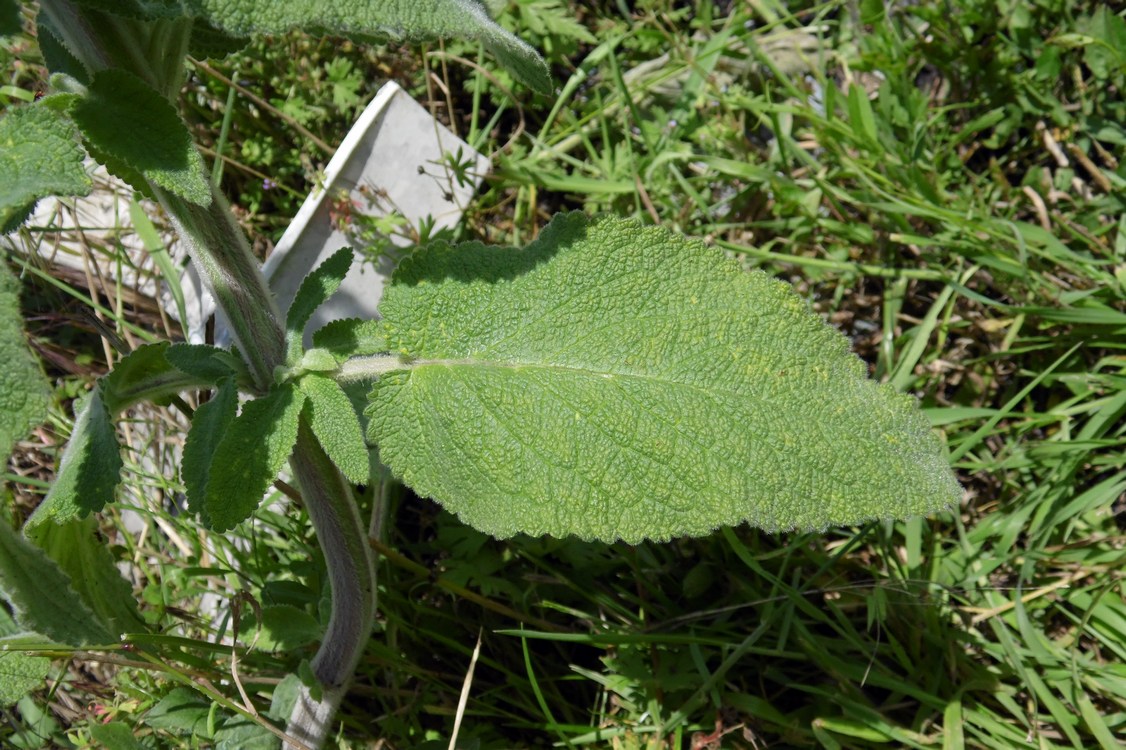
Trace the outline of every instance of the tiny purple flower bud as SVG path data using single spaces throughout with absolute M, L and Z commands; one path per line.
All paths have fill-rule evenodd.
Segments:
M 262 182 L 262 186 L 263 190 L 267 191 L 271 190 L 277 186 L 273 180 L 269 178 L 264 178 Z

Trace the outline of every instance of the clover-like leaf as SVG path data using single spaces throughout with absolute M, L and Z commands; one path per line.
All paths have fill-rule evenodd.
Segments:
M 230 424 L 215 450 L 206 484 L 204 511 L 213 528 L 219 531 L 230 529 L 250 516 L 256 509 L 290 453 L 297 439 L 298 423 L 305 396 L 300 390 L 288 383 L 272 390 L 266 395 L 244 404 L 241 412 Z
M 200 8 L 198 12 L 214 26 L 240 36 L 256 33 L 281 33 L 294 28 L 319 29 L 332 33 L 357 34 L 379 34 L 398 39 L 458 38 L 480 41 L 513 75 L 538 92 L 551 93 L 551 82 L 546 66 L 535 51 L 492 20 L 480 0 L 358 0 L 334 3 L 317 3 L 306 0 L 191 0 Z
M 0 354 L 5 365 L 0 371 L 0 458 L 6 459 L 15 442 L 23 438 L 32 428 L 46 417 L 49 389 L 40 367 L 26 345 L 21 324 L 19 297 L 20 283 L 5 266 L 0 265 Z
M 526 250 L 436 243 L 402 261 L 380 305 L 389 349 L 402 357 L 402 369 L 380 377 L 369 396 L 369 437 L 379 448 L 381 460 L 418 493 L 435 498 L 471 525 L 500 537 L 521 532 L 631 541 L 706 533 L 720 525 L 747 522 L 766 529 L 810 528 L 927 513 L 956 502 L 960 493 L 937 439 L 913 399 L 872 381 L 842 335 L 822 322 L 788 286 L 758 271 L 745 271 L 719 251 L 665 231 L 622 219 L 559 215 Z
M 359 418 L 349 398 L 334 379 L 309 372 L 297 382 L 307 398 L 306 407 L 310 414 L 310 424 L 314 433 L 331 460 L 353 484 L 363 484 L 369 480 L 368 452 Z
M 68 118 L 49 107 L 34 104 L 14 107 L 0 118 L 0 233 L 12 232 L 27 216 L 38 200 L 49 195 L 86 195 L 90 190 L 91 182 L 83 166 L 84 154 L 77 137 L 77 130 Z
M 191 135 L 171 103 L 138 77 L 119 69 L 107 69 L 95 73 L 87 94 L 74 107 L 73 116 L 94 155 L 113 172 L 137 188 L 144 188 L 147 180 L 190 202 L 203 206 L 210 205 L 211 191 L 202 160 L 192 143 Z

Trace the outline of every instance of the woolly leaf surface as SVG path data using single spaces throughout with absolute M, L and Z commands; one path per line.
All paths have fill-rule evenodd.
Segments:
M 0 457 L 6 460 L 15 442 L 21 439 L 37 424 L 45 419 L 49 394 L 48 384 L 37 362 L 28 348 L 24 337 L 19 300 L 20 283 L 6 266 L 0 266 L 0 353 L 5 365 L 0 372 Z
M 237 412 L 238 394 L 234 381 L 229 378 L 221 382 L 211 399 L 201 404 L 193 414 L 192 425 L 185 443 L 181 467 L 181 477 L 184 483 L 190 511 L 202 514 L 206 523 L 205 501 L 207 485 L 215 452 Z
M 172 104 L 138 77 L 122 70 L 108 69 L 95 74 L 86 95 L 75 105 L 73 116 L 95 156 L 112 171 L 135 187 L 142 188 L 147 180 L 190 202 L 203 206 L 210 205 L 211 191 L 202 160 L 193 145 L 190 133 Z
M 402 358 L 402 369 L 380 377 L 370 393 L 369 436 L 384 463 L 420 494 L 435 498 L 471 525 L 498 536 L 525 533 L 629 541 L 706 533 L 717 527 L 745 522 L 767 529 L 811 528 L 927 513 L 956 502 L 960 492 L 932 430 L 912 399 L 871 381 L 845 338 L 810 312 L 789 286 L 757 271 L 746 272 L 719 251 L 663 230 L 609 217 L 590 221 L 578 214 L 559 215 L 527 249 L 432 244 L 400 263 L 380 306 L 388 348 Z
M 204 510 L 213 528 L 218 531 L 228 530 L 249 517 L 258 506 L 290 453 L 297 438 L 298 422 L 305 396 L 290 383 L 276 388 L 260 398 L 245 403 L 240 414 L 232 421 L 215 450 L 206 484 Z
M 348 318 L 329 322 L 314 333 L 312 339 L 314 347 L 329 350 L 339 363 L 353 356 L 377 354 L 386 350 L 381 323 L 375 320 Z
M 286 321 L 287 352 L 292 362 L 300 355 L 304 328 L 315 311 L 330 297 L 337 291 L 348 272 L 353 260 L 352 249 L 344 247 L 334 253 L 304 278 L 287 312 Z
M 144 632 L 148 629 L 138 610 L 132 588 L 117 569 L 115 559 L 106 543 L 98 537 L 97 522 L 93 516 L 82 519 L 73 519 L 62 524 L 48 523 L 37 527 L 33 542 L 49 556 L 69 578 L 73 587 L 107 631 L 114 635 L 130 632 Z
M 51 195 L 86 195 L 90 190 L 91 182 L 83 166 L 83 152 L 73 123 L 61 113 L 37 104 L 11 107 L 0 119 L 0 234 L 14 230 L 39 199 Z
M 306 396 L 312 430 L 331 460 L 353 484 L 365 484 L 369 479 L 369 467 L 368 452 L 359 418 L 347 395 L 333 379 L 320 375 L 308 374 L 300 379 L 299 386 Z
M 526 85 L 542 93 L 551 93 L 551 84 L 546 65 L 535 51 L 492 20 L 480 0 L 361 0 L 353 2 L 325 3 L 306 0 L 192 0 L 192 4 L 213 25 L 238 36 L 260 33 L 280 33 L 294 28 L 319 29 L 331 33 L 358 34 L 377 34 L 410 41 L 434 38 L 456 38 L 480 41 L 509 71 Z

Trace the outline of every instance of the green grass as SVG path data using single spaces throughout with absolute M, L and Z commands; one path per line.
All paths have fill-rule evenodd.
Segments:
M 338 49 L 295 36 L 265 52 L 265 63 L 238 58 L 213 65 L 219 71 L 256 71 L 249 88 L 304 91 L 294 117 L 334 146 L 356 108 L 324 83 L 326 64 L 368 71 L 378 58 L 497 165 L 462 232 L 498 242 L 526 242 L 554 211 L 571 208 L 635 215 L 706 239 L 796 285 L 814 307 L 848 335 L 875 375 L 917 395 L 945 440 L 966 492 L 960 507 L 931 518 L 804 535 L 725 529 L 704 538 L 632 547 L 537 539 L 491 540 L 406 492 L 394 495 L 380 566 L 380 620 L 343 713 L 342 747 L 446 747 L 477 638 L 483 639 L 459 733 L 459 747 L 759 748 L 764 747 L 1113 748 L 1126 736 L 1126 179 L 1126 23 L 1095 3 L 958 0 L 886 6 L 882 3 L 635 3 L 585 3 L 577 27 L 561 2 L 523 0 L 509 21 L 550 57 L 560 100 L 532 99 L 503 76 L 458 61 L 491 63 L 461 44 L 431 45 L 421 59 L 399 50 Z M 207 747 L 169 729 L 145 729 L 145 713 L 183 677 L 206 696 L 242 701 L 230 678 L 230 652 L 207 645 L 233 626 L 192 619 L 203 593 L 248 594 L 259 604 L 322 612 L 323 569 L 301 515 L 269 512 L 245 540 L 203 533 L 159 505 L 144 512 L 162 524 L 142 538 L 118 537 L 122 557 L 138 565 L 137 589 L 154 626 L 191 640 L 161 645 L 158 665 L 107 669 L 88 659 L 57 659 L 55 686 L 8 711 L 0 742 L 26 748 L 17 732 L 40 726 L 57 745 L 85 746 L 93 703 L 136 728 L 147 747 Z M 291 128 L 235 99 L 224 180 L 260 242 L 276 240 L 298 199 L 262 194 L 260 172 L 300 194 L 326 156 Z M 244 687 L 263 711 L 278 680 L 312 655 L 310 643 L 271 652 L 258 647 L 238 659 Z M 189 113 L 217 138 L 228 89 L 200 71 Z M 133 464 L 130 497 L 172 496 L 177 483 Z M 18 497 L 34 497 L 51 465 L 34 472 L 15 465 L 6 477 Z M 118 332 L 134 324 L 124 307 L 108 305 Z M 131 665 L 143 657 L 120 650 L 109 661 Z M 16 460 L 54 451 L 44 443 Z

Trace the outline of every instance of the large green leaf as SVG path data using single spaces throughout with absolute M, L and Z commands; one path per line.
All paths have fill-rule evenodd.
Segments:
M 203 206 L 210 205 L 211 191 L 202 160 L 192 143 L 191 135 L 171 103 L 138 77 L 122 70 L 110 69 L 96 72 L 86 95 L 74 107 L 73 116 L 95 156 L 120 177 L 138 188 L 143 188 L 147 180 L 190 202 Z
M 545 64 L 533 49 L 495 23 L 479 0 L 357 0 L 349 2 L 312 2 L 308 0 L 192 0 L 192 4 L 214 26 L 239 36 L 257 33 L 280 33 L 294 28 L 319 29 L 334 33 L 379 34 L 399 39 L 416 40 L 439 37 L 479 40 L 505 67 L 525 84 L 542 93 L 551 93 L 551 81 Z
M 49 388 L 38 364 L 29 350 L 24 339 L 19 301 L 20 284 L 7 268 L 0 263 L 0 354 L 5 365 L 0 371 L 0 458 L 6 460 L 14 443 L 25 436 L 29 430 L 46 417 Z
M 116 635 L 128 632 L 143 632 L 148 629 L 138 610 L 131 586 L 122 577 L 116 566 L 116 560 L 106 543 L 98 537 L 97 524 L 93 516 L 82 519 L 75 519 L 61 524 L 47 523 L 38 527 L 34 541 L 59 567 L 69 578 L 75 590 L 109 632 Z
M 120 480 L 122 462 L 114 424 L 103 398 L 102 383 L 98 383 L 78 408 L 74 428 L 62 456 L 56 477 L 46 497 L 29 519 L 26 526 L 27 533 L 34 533 L 36 527 L 45 522 L 61 523 L 101 510 L 104 505 L 114 500 L 115 490 Z
M 956 502 L 960 494 L 938 440 L 911 398 L 871 381 L 845 338 L 811 313 L 790 287 L 758 271 L 746 272 L 720 252 L 663 230 L 625 220 L 559 215 L 526 250 L 434 243 L 400 263 L 380 306 L 389 349 L 401 357 L 403 369 L 380 377 L 370 395 L 369 438 L 379 446 L 381 460 L 418 493 L 435 498 L 476 528 L 501 536 L 522 532 L 632 541 L 708 532 L 719 525 L 747 522 L 768 529 L 810 528 L 927 513 Z
M 0 120 L 0 234 L 12 231 L 23 221 L 39 199 L 49 195 L 86 195 L 90 190 L 91 182 L 83 166 L 84 154 L 77 137 L 77 130 L 68 118 L 49 107 L 35 104 L 11 108 Z
M 44 552 L 4 523 L 0 523 L 0 595 L 10 606 L 16 621 L 21 628 L 39 633 L 56 642 L 69 645 L 110 644 L 116 640 L 110 632 L 86 605 L 72 587 L 70 580 Z
M 244 404 L 241 412 L 230 424 L 215 450 L 206 483 L 204 510 L 213 528 L 218 531 L 227 530 L 249 517 L 257 507 L 288 457 L 297 438 L 298 421 L 305 398 L 303 393 L 290 383 L 271 390 L 267 395 Z

